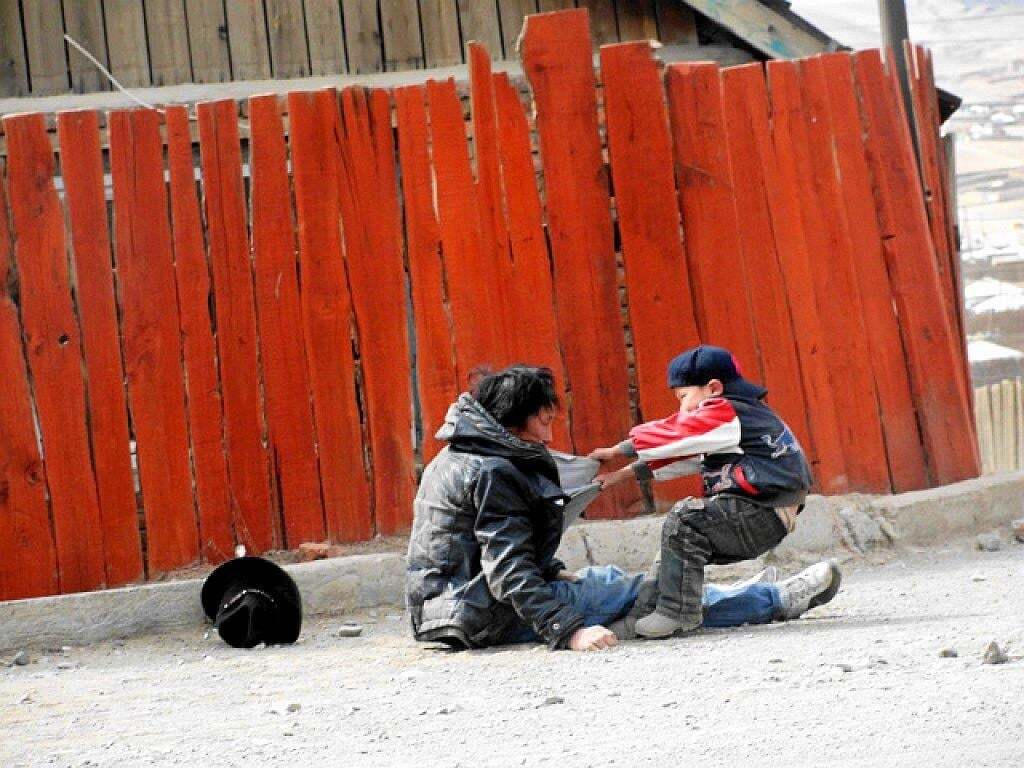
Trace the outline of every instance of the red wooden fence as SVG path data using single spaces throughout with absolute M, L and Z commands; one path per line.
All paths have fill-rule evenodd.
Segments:
M 664 416 L 675 406 L 663 374 L 670 356 L 699 341 L 729 345 L 806 444 L 822 492 L 911 490 L 978 474 L 960 316 L 956 246 L 949 217 L 930 56 L 915 48 L 911 61 L 920 172 L 892 73 L 877 50 L 725 69 L 702 63 L 659 68 L 645 42 L 604 46 L 595 78 L 586 10 L 530 16 L 521 45 L 535 113 L 505 74 L 492 74 L 486 49 L 470 46 L 470 120 L 454 81 L 387 90 L 331 89 L 249 99 L 242 133 L 235 101 L 198 105 L 198 163 L 185 107 L 107 114 L 109 150 L 100 145 L 102 116 L 87 111 L 58 114 L 59 167 L 41 114 L 4 117 L 9 152 L 0 210 L 0 600 L 125 584 L 190 564 L 223 560 L 239 542 L 255 553 L 317 540 L 356 541 L 409 528 L 416 464 L 441 449 L 433 435 L 474 367 L 528 361 L 552 367 L 566 406 L 556 430 L 556 447 L 581 452 L 621 440 L 635 419 Z M 635 485 L 594 506 L 596 516 L 632 515 L 644 505 Z M 659 499 L 694 490 L 692 481 L 660 489 Z M 112 178 L 112 203 L 104 196 L 104 157 Z

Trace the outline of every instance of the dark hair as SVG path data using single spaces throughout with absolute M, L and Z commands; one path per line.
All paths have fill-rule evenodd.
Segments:
M 545 408 L 558 408 L 559 402 L 555 389 L 553 373 L 549 368 L 520 365 L 513 365 L 479 380 L 473 391 L 474 398 L 504 427 L 523 428 L 528 419 Z

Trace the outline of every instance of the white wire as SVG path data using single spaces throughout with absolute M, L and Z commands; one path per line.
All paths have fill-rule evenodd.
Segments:
M 86 49 L 68 34 L 63 34 L 64 39 L 84 56 L 99 69 L 116 88 L 126 96 L 145 108 L 154 109 L 158 109 L 153 105 L 148 103 L 140 99 L 129 91 Z

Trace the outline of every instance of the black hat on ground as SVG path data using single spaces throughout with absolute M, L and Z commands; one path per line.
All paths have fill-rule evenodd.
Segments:
M 231 646 L 239 648 L 251 648 L 259 644 L 283 644 L 295 642 L 300 632 L 302 617 L 301 597 L 295 582 L 281 567 L 261 557 L 247 556 L 227 561 L 216 568 L 207 578 L 203 585 L 200 597 L 204 612 L 216 627 L 222 639 Z

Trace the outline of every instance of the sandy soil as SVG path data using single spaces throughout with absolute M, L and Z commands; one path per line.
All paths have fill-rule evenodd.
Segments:
M 834 601 L 791 623 L 702 632 L 692 638 L 629 644 L 604 653 L 577 654 L 524 646 L 455 654 L 416 645 L 408 639 L 406 619 L 396 613 L 309 621 L 297 646 L 238 652 L 199 631 L 81 648 L 30 650 L 30 664 L 0 669 L 0 766 L 405 766 L 715 766 L 1024 766 L 1024 545 L 1011 545 L 996 553 L 975 552 L 965 541 L 940 552 L 890 554 L 886 563 L 846 566 L 844 588 Z M 982 650 L 993 639 L 1009 650 L 1009 664 L 982 665 Z M 361 638 L 336 637 L 339 625 L 355 617 L 366 625 Z M 939 658 L 945 648 L 956 649 L 958 658 Z

